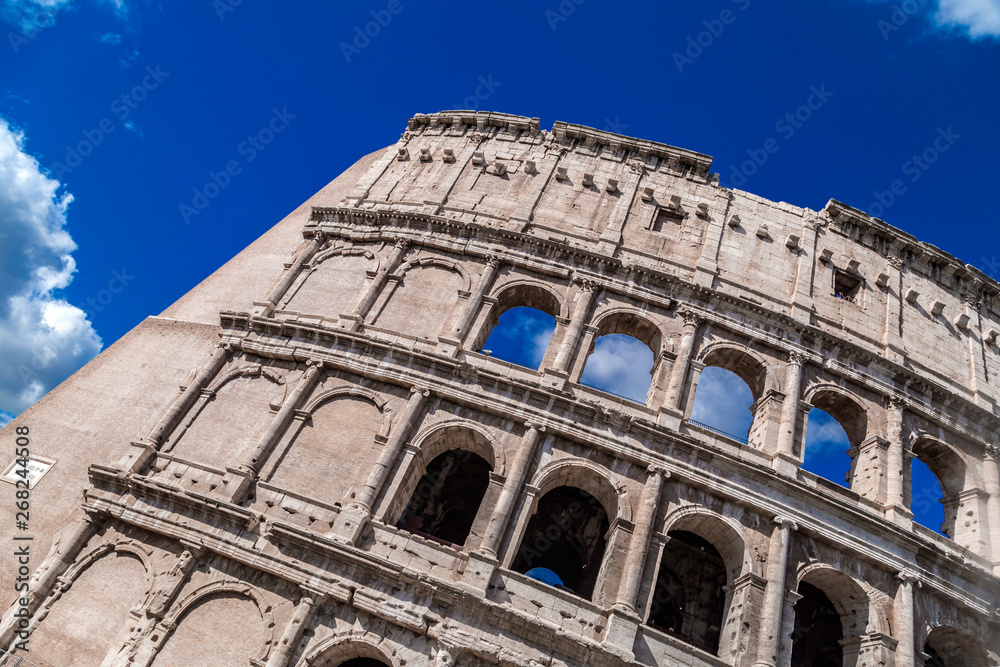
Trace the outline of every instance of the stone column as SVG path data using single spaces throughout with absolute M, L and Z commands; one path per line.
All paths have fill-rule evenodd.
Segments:
M 442 335 L 455 339 L 459 345 L 463 342 L 470 326 L 477 314 L 484 296 L 492 287 L 503 261 L 498 256 L 489 256 L 487 260 L 483 273 L 473 293 L 469 298 L 465 309 L 461 314 L 454 327 Z
M 202 391 L 218 373 L 225 363 L 229 354 L 229 346 L 219 346 L 212 353 L 207 361 L 198 370 L 194 378 L 174 400 L 167 411 L 147 435 L 145 440 L 157 449 L 164 443 L 183 416 L 194 403 Z
M 914 667 L 916 656 L 914 625 L 914 605 L 913 588 L 914 584 L 919 588 L 921 584 L 916 574 L 908 569 L 897 574 L 897 578 L 900 582 L 893 606 L 893 626 L 898 644 L 896 648 L 895 667 Z
M 804 356 L 800 353 L 794 351 L 789 353 L 785 376 L 785 395 L 781 407 L 779 429 L 777 443 L 777 455 L 788 460 L 796 460 L 794 452 L 798 411 Z
M 304 264 L 310 261 L 325 241 L 323 233 L 317 233 L 303 249 L 298 253 L 289 267 L 283 274 L 278 282 L 269 293 L 266 298 L 268 312 L 272 310 L 278 303 L 298 276 Z
M 283 632 L 281 638 L 269 657 L 265 667 L 288 667 L 301 641 L 304 631 L 309 627 L 316 612 L 318 596 L 313 592 L 306 590 L 296 607 Z
M 781 517 L 775 517 L 774 521 L 776 525 L 772 533 L 768 555 L 766 574 L 767 582 L 761 616 L 757 649 L 757 657 L 754 667 L 776 667 L 781 627 L 781 616 L 784 604 L 788 551 L 791 532 L 798 529 L 795 521 Z
M 593 281 L 588 280 L 583 282 L 581 290 L 574 305 L 572 317 L 553 365 L 553 370 L 562 373 L 566 373 L 572 360 L 576 353 L 582 330 L 589 318 L 590 311 L 595 301 L 599 285 Z
M 362 322 L 379 296 L 387 281 L 389 276 L 398 266 L 409 245 L 409 241 L 405 239 L 397 239 L 393 250 L 383 266 L 379 270 L 365 291 L 360 301 L 348 318 L 358 323 Z
M 669 477 L 669 472 L 656 466 L 649 466 L 647 480 L 641 495 L 639 511 L 636 517 L 635 526 L 626 557 L 615 606 L 626 613 L 636 613 L 636 599 L 655 519 L 664 479 Z
M 248 491 L 267 458 L 291 421 L 295 411 L 314 388 L 322 371 L 323 363 L 309 361 L 305 372 L 299 380 L 291 394 L 284 402 L 251 452 L 242 454 L 235 468 L 235 473 L 243 478 L 232 487 L 231 498 L 236 502 L 242 500 Z
M 388 440 L 380 453 L 379 457 L 364 486 L 353 502 L 342 510 L 332 530 L 332 536 L 352 544 L 356 541 L 363 527 L 369 520 L 377 498 L 384 485 L 392 466 L 402 451 L 410 432 L 417 421 L 424 407 L 429 390 L 414 386 L 404 411 Z
M 993 565 L 993 574 L 1000 576 L 1000 448 L 994 445 L 988 445 L 985 450 L 984 463 L 984 484 L 985 490 L 989 495 L 987 502 L 987 520 L 979 525 L 988 525 L 990 530 L 991 561 Z
M 527 423 L 527 432 L 515 455 L 513 462 L 507 472 L 506 480 L 496 505 L 489 519 L 479 551 L 484 555 L 493 559 L 497 559 L 499 547 L 507 527 L 515 501 L 525 482 L 530 467 L 534 461 L 545 427 L 537 424 Z
M 675 413 L 680 410 L 680 404 L 696 337 L 697 330 L 703 319 L 693 312 L 685 310 L 679 313 L 684 322 L 682 334 L 674 362 L 670 373 L 665 404 L 664 408 Z
M 33 615 L 50 591 L 60 575 L 72 564 L 83 547 L 96 531 L 96 518 L 86 513 L 81 519 L 60 531 L 45 559 L 28 582 L 29 586 L 27 594 L 29 611 Z M 19 625 L 19 619 L 13 615 L 21 608 L 17 605 L 10 607 L 0 620 L 0 647 L 9 646 L 19 631 L 25 631 Z M 26 633 L 22 639 L 27 639 Z
M 906 405 L 903 399 L 893 396 L 888 399 L 887 420 L 887 439 L 886 502 L 885 509 L 887 518 L 896 522 L 902 522 L 908 525 L 912 518 L 912 513 L 906 506 L 905 497 L 904 480 L 906 476 L 903 437 L 903 411 Z

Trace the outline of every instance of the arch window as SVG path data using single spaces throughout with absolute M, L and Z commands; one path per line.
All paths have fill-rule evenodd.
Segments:
M 452 449 L 433 459 L 418 482 L 400 519 L 397 527 L 447 545 L 463 545 L 470 533 L 490 481 L 491 465 L 480 456 L 468 450 Z
M 725 611 L 726 597 L 725 586 L 727 581 L 726 566 L 720 553 L 710 542 L 691 532 L 680 530 L 668 532 L 669 541 L 664 550 L 655 585 L 647 623 L 690 644 L 712 653 L 717 653 Z
M 791 667 L 843 667 L 843 649 L 840 643 L 844 638 L 841 618 L 835 606 L 822 590 L 804 581 L 799 583 L 798 592 L 802 597 L 795 603 L 794 614 L 794 628 L 791 636 L 792 642 Z
M 709 367 L 702 371 L 698 380 L 690 419 L 712 430 L 746 443 L 753 420 L 753 394 L 746 382 L 733 372 L 719 367 Z
M 923 653 L 931 657 L 924 663 L 926 667 L 987 667 L 990 663 L 988 656 L 981 642 L 968 634 L 949 626 L 940 626 L 935 628 L 929 633 L 923 648 Z
M 802 468 L 840 485 L 851 487 L 854 463 L 852 455 L 856 453 L 866 439 L 868 428 L 867 412 L 856 402 L 839 391 L 819 390 L 812 397 L 810 403 L 812 407 L 807 417 Z M 865 489 L 855 489 L 864 494 Z
M 555 329 L 555 319 L 560 313 L 560 303 L 554 295 L 541 287 L 533 285 L 516 284 L 501 291 L 496 298 L 496 303 L 490 311 L 490 319 L 474 349 L 522 366 L 537 369 L 541 366 Z
M 372 658 L 360 657 L 362 658 L 354 658 L 341 663 L 340 663 L 338 667 L 389 667 L 386 662 Z
M 650 322 L 634 314 L 618 312 L 603 318 L 598 324 L 594 343 L 589 352 L 580 383 L 640 403 L 646 403 L 652 388 L 652 378 L 661 344 L 660 330 Z
M 909 490 L 909 504 L 916 522 L 951 539 L 956 539 L 956 518 L 958 499 L 961 493 L 966 487 L 966 466 L 961 456 L 945 444 L 934 440 L 925 439 L 916 441 L 912 448 L 913 460 L 908 471 L 910 479 Z
M 570 486 L 561 486 L 550 491 L 539 499 L 536 511 L 530 520 L 513 564 L 513 569 L 588 599 L 592 596 L 605 552 L 608 531 L 610 524 L 607 513 L 596 497 L 581 489 Z M 552 576 L 557 577 L 561 584 L 556 583 Z

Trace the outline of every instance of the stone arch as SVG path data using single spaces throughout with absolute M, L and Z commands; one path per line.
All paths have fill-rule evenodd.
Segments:
M 925 663 L 928 667 L 992 667 L 989 654 L 982 641 L 954 626 L 942 624 L 928 624 L 922 628 L 918 638 L 918 647 L 933 658 Z
M 349 310 L 363 290 L 369 275 L 379 267 L 380 260 L 370 249 L 341 244 L 322 251 L 312 258 L 303 268 L 299 277 L 283 300 L 283 309 L 336 319 L 339 315 Z M 327 262 L 335 257 L 339 260 Z
M 471 286 L 471 278 L 467 270 L 461 264 L 439 257 L 422 257 L 404 263 L 393 273 L 378 306 L 371 312 L 371 326 L 419 338 L 435 338 L 443 332 L 450 331 L 450 324 L 460 298 L 468 296 Z
M 727 585 L 731 585 L 741 575 L 752 571 L 752 558 L 740 524 L 729 518 L 700 505 L 687 505 L 670 512 L 664 520 L 662 533 L 667 534 L 673 531 L 685 531 L 695 534 L 709 542 L 718 550 L 726 566 L 727 574 Z
M 866 587 L 851 576 L 829 565 L 822 563 L 813 563 L 800 568 L 797 574 L 797 586 L 804 582 L 822 591 L 833 604 L 840 616 L 842 627 L 843 637 L 848 640 L 860 637 L 868 632 L 870 627 L 880 625 L 872 616 L 872 609 Z
M 132 629 L 127 624 L 134 611 L 148 598 L 152 582 L 149 554 L 130 542 L 100 544 L 84 553 L 62 577 L 68 584 L 36 614 L 36 625 L 32 630 L 30 653 L 23 657 L 46 664 L 75 665 L 82 667 L 99 667 L 111 651 L 121 648 Z M 110 588 L 106 583 L 113 580 L 116 586 Z
M 275 458 L 264 479 L 270 485 L 297 493 L 330 505 L 343 500 L 362 483 L 377 458 L 376 443 L 386 441 L 390 434 L 392 417 L 387 401 L 368 389 L 355 386 L 342 386 L 323 390 L 309 401 L 300 415 L 308 415 L 293 427 L 295 434 Z
M 304 654 L 302 660 L 298 663 L 299 667 L 339 667 L 344 662 L 358 658 L 367 658 L 381 661 L 392 667 L 399 667 L 400 664 L 394 653 L 389 653 L 381 647 L 383 639 L 367 634 L 353 634 L 346 637 L 342 635 L 330 637 L 318 643 L 310 650 Z
M 780 384 L 773 370 L 766 361 L 746 346 L 741 346 L 728 341 L 719 341 L 710 344 L 698 351 L 697 360 L 707 367 L 718 367 L 733 373 L 746 383 L 750 389 L 755 403 L 760 400 L 768 389 L 780 390 Z
M 868 413 L 859 400 L 841 387 L 824 383 L 819 385 L 808 388 L 803 398 L 806 403 L 827 413 L 839 423 L 845 432 L 852 448 L 857 449 L 869 436 L 874 435 L 875 421 L 870 419 Z
M 502 283 L 492 290 L 492 296 L 497 302 L 495 310 L 497 317 L 510 308 L 522 306 L 534 308 L 557 318 L 568 318 L 568 307 L 564 298 L 557 293 L 551 286 L 543 282 L 527 278 L 519 278 Z
M 955 496 L 967 489 L 976 487 L 977 483 L 974 468 L 967 465 L 966 460 L 956 448 L 921 430 L 912 433 L 909 444 L 908 449 L 912 456 L 918 458 L 928 466 L 940 482 L 945 497 Z
M 615 307 L 600 312 L 591 323 L 598 330 L 594 338 L 612 334 L 623 334 L 634 338 L 646 344 L 654 354 L 654 361 L 659 355 L 663 346 L 664 335 L 662 329 L 646 314 L 636 309 L 627 307 Z
M 273 382 L 279 386 L 285 386 L 285 379 L 283 375 L 273 369 L 257 364 L 251 364 L 238 367 L 225 371 L 216 377 L 206 389 L 210 392 L 216 393 L 232 380 L 241 377 L 263 377 Z
M 248 646 L 239 647 L 240 652 L 265 662 L 274 642 L 274 625 L 270 607 L 259 591 L 244 583 L 233 580 L 210 582 L 195 589 L 174 604 L 160 625 L 168 631 L 160 638 L 159 649 L 150 667 L 156 667 L 162 658 L 186 664 L 215 664 L 221 667 L 230 666 L 199 654 L 197 658 L 187 658 L 187 652 L 200 651 L 202 647 L 209 646 L 219 651 L 230 647 L 206 641 L 197 642 L 197 646 L 185 644 L 176 649 L 172 649 L 170 642 L 178 636 L 178 632 L 194 626 L 196 630 L 211 630 L 188 621 L 190 616 L 203 610 L 212 604 L 227 601 L 239 601 L 251 603 L 260 619 L 259 632 L 255 632 L 252 627 L 241 627 L 241 633 L 223 632 L 214 633 L 215 642 L 228 638 L 230 644 L 245 640 L 258 643 L 256 648 Z M 230 625 L 231 619 L 227 613 L 226 624 Z M 181 656 L 174 656 L 173 651 L 179 651 Z
M 539 489 L 535 498 L 540 498 L 550 491 L 561 486 L 569 486 L 579 488 L 589 493 L 599 501 L 610 520 L 622 519 L 628 521 L 632 520 L 631 498 L 625 493 L 623 485 L 606 469 L 591 461 L 574 457 L 566 457 L 550 462 L 537 471 L 531 484 Z
M 503 474 L 505 463 L 504 450 L 489 430 L 479 424 L 455 418 L 434 425 L 418 434 L 413 441 L 415 454 L 404 476 L 388 516 L 401 529 L 452 545 L 475 547 L 470 538 L 477 541 L 484 517 L 482 504 L 488 490 L 492 474 Z

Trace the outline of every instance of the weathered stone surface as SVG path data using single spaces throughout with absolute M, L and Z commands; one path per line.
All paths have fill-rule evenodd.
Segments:
M 1000 287 L 973 268 L 838 201 L 817 212 L 719 187 L 706 155 L 564 123 L 542 132 L 536 119 L 494 113 L 444 112 L 414 117 L 397 145 L 366 157 L 162 314 L 149 319 L 6 428 L 2 440 L 28 426 L 34 453 L 57 461 L 32 493 L 33 568 L 30 652 L 16 649 L 17 603 L 5 586 L 2 643 L 40 665 L 231 665 L 336 667 L 358 657 L 394 665 L 614 665 L 785 666 L 828 648 L 848 666 L 1000 665 L 1000 474 L 997 459 Z M 645 405 L 580 384 L 593 342 L 617 332 L 647 343 L 656 358 Z M 747 445 L 689 421 L 700 372 L 709 365 L 726 368 L 747 382 L 756 401 Z M 521 305 L 553 315 L 557 324 L 539 370 L 521 367 L 479 352 L 501 313 Z M 808 408 L 824 409 L 845 427 L 853 459 L 848 490 L 801 470 Z M 947 539 L 912 523 L 908 461 L 923 459 L 943 482 Z M 553 563 L 567 567 L 566 588 L 548 586 L 522 572 Z M 5 552 L 0 575 L 14 582 L 18 563 Z M 13 526 L 12 502 L 2 504 L 0 521 Z

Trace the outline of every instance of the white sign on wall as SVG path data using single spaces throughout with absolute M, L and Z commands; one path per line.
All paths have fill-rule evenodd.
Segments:
M 41 479 L 52 467 L 56 462 L 53 460 L 32 455 L 28 457 L 27 471 L 24 474 L 23 459 L 14 460 L 5 470 L 1 479 L 4 481 L 14 484 L 18 481 L 24 480 L 28 481 L 29 488 L 34 488 Z

